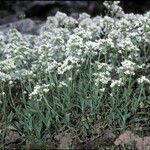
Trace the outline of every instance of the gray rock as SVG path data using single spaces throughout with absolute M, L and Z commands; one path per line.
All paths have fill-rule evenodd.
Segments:
M 19 32 L 24 33 L 31 33 L 31 32 L 33 29 L 35 25 L 35 22 L 30 19 L 24 19 L 19 21 L 18 21 L 14 23 L 12 23 L 9 25 L 13 28 L 16 28 Z
M 4 33 L 8 31 L 8 30 L 12 28 L 16 28 L 17 30 L 23 34 L 39 34 L 40 28 L 41 28 L 43 24 L 39 21 L 36 22 L 30 19 L 22 19 L 24 20 L 20 20 L 12 23 L 8 23 L 0 26 L 0 31 L 4 32 Z

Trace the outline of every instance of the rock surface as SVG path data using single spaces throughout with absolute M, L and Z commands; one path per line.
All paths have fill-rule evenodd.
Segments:
M 20 20 L 15 22 L 5 24 L 0 26 L 0 31 L 5 32 L 3 33 L 7 32 L 10 28 L 15 28 L 20 32 L 23 34 L 34 34 L 32 35 L 37 34 L 39 34 L 39 31 L 42 25 L 42 22 L 40 21 L 34 21 L 30 19 L 22 19 L 24 20 Z
M 103 6 L 103 1 L 41 1 L 33 0 L 29 2 L 30 1 L 16 1 L 18 0 L 9 1 L 1 0 L 0 3 L 0 31 L 6 32 L 8 29 L 12 27 L 16 27 L 20 32 L 30 34 L 28 33 L 34 34 L 38 34 L 39 30 L 42 25 L 42 21 L 46 20 L 47 16 L 51 15 L 55 15 L 57 11 L 65 12 L 66 14 L 76 18 L 78 17 L 79 13 L 85 12 L 90 14 L 91 16 L 95 16 L 104 13 L 105 9 L 104 4 Z M 150 10 L 150 2 L 148 1 L 121 1 L 121 3 L 120 4 L 125 12 L 142 13 L 146 12 L 146 11 Z M 35 21 L 37 20 L 42 20 L 40 21 Z

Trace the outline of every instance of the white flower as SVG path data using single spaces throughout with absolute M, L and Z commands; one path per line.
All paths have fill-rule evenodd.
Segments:
M 10 78 L 12 77 L 8 74 L 6 74 L 2 72 L 0 72 L 0 80 L 4 81 L 12 79 Z
M 2 92 L 3 97 L 5 94 L 5 92 Z
M 119 86 L 119 87 L 123 85 L 124 85 L 124 83 L 121 77 L 119 80 L 112 80 L 110 87 L 113 88 L 115 86 Z
M 41 84 L 43 85 L 37 84 L 36 87 L 35 85 L 33 90 L 29 95 L 29 99 L 31 99 L 41 101 L 43 94 L 49 92 L 49 86 L 51 85 L 47 84 Z
M 112 98 L 113 94 L 112 93 L 109 94 Z
M 114 2 L 110 1 L 104 1 L 104 3 L 103 3 L 106 7 L 109 11 L 110 9 L 111 14 L 114 15 L 115 13 L 116 17 L 123 17 L 124 15 L 124 13 L 122 9 L 118 4 L 121 2 L 119 1 L 112 1 Z
M 129 60 L 123 60 L 125 61 L 121 62 L 122 66 L 117 69 L 117 72 L 120 73 L 122 71 L 124 74 L 129 75 L 135 75 L 134 71 L 135 69 L 136 64 L 133 62 Z
M 49 92 L 49 89 L 44 88 L 43 90 L 45 93 Z
M 121 63 L 124 68 L 132 68 L 135 64 L 135 63 L 129 60 L 125 60 L 122 62 Z
M 114 68 L 112 66 L 106 63 L 100 63 L 97 61 L 95 61 L 95 63 L 97 66 L 98 70 L 105 69 L 108 71 L 110 71 Z
M 138 84 L 146 83 L 150 83 L 150 80 L 144 76 L 141 76 L 141 77 L 137 79 Z
M 9 81 L 10 86 L 12 83 L 13 85 L 13 81 Z
M 23 91 L 23 94 L 27 94 L 27 92 L 25 91 Z
M 98 85 L 99 81 L 100 82 L 105 85 L 106 84 L 111 80 L 110 75 L 110 73 L 108 72 L 101 72 L 97 74 L 93 74 L 97 76 L 97 78 L 95 80 L 95 85 Z
M 69 86 L 63 81 L 61 82 L 60 82 L 58 87 L 60 88 Z
M 68 80 L 71 81 L 72 81 L 72 77 L 69 77 Z
M 105 91 L 105 88 L 101 88 L 100 91 L 103 92 Z
M 58 74 L 63 74 L 67 71 L 72 70 L 70 69 L 74 68 L 75 64 L 76 66 L 78 62 L 78 58 L 70 56 L 69 56 L 62 62 L 64 63 L 60 64 L 60 66 L 58 68 Z

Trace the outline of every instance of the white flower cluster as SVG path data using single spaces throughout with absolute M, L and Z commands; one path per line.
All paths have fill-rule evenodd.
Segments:
M 64 74 L 64 72 L 65 72 L 72 69 L 73 67 L 74 69 L 74 65 L 78 63 L 78 58 L 69 56 L 69 57 L 66 58 L 60 66 L 59 68 L 58 66 L 58 74 Z
M 118 70 L 118 72 L 122 72 L 127 75 L 135 75 L 134 71 L 135 69 L 136 64 L 133 62 L 129 60 L 125 60 L 122 62 L 121 63 L 122 66 L 118 68 L 117 72 Z
M 45 84 L 41 84 L 43 85 L 36 84 L 38 85 L 34 86 L 34 88 L 32 92 L 32 93 L 29 94 L 29 99 L 34 100 L 41 101 L 43 97 L 43 93 L 44 94 L 49 92 L 49 86 L 51 85 Z
M 3 81 L 10 80 L 11 78 L 11 76 L 6 74 L 2 72 L 0 72 L 0 80 Z
M 106 85 L 109 81 L 111 81 L 110 71 L 112 70 L 112 67 L 109 65 L 105 63 L 100 63 L 96 61 L 95 63 L 97 68 L 97 72 L 93 74 L 96 78 L 95 81 L 95 85 L 98 86 L 100 82 L 102 85 Z
M 129 76 L 134 76 L 135 80 L 138 76 L 138 68 L 144 70 L 142 75 L 145 76 L 144 72 L 148 72 L 149 59 L 150 35 L 150 11 L 142 15 L 134 14 L 125 14 L 117 1 L 112 2 L 108 1 L 104 3 L 109 10 L 108 15 L 102 16 L 98 16 L 91 18 L 87 13 L 80 14 L 78 19 L 72 18 L 61 12 L 57 12 L 55 16 L 48 17 L 46 22 L 41 29 L 39 35 L 26 35 L 19 33 L 16 29 L 12 29 L 5 34 L 0 31 L 0 81 L 9 83 L 10 80 L 14 83 L 23 82 L 28 85 L 28 81 L 32 84 L 37 84 L 32 91 L 30 91 L 30 98 L 36 97 L 37 99 L 41 99 L 38 93 L 47 92 L 49 88 L 43 85 L 46 84 L 51 84 L 55 83 L 54 86 L 67 87 L 67 82 L 69 77 L 75 79 L 79 80 L 81 76 L 80 75 L 88 72 L 91 77 L 90 82 L 100 88 L 100 91 L 105 91 L 105 87 L 108 86 L 112 88 L 115 86 L 124 86 L 124 78 L 129 79 Z M 138 80 L 140 83 L 150 81 L 144 77 Z M 38 84 L 39 80 L 43 84 L 41 85 Z M 82 75 L 82 77 L 87 77 L 87 75 Z M 13 81 L 17 79 L 17 82 Z
M 112 15 L 116 15 L 117 17 L 121 17 L 125 14 L 124 13 L 122 9 L 118 4 L 121 2 L 119 1 L 112 1 L 114 2 L 110 1 L 105 1 L 104 4 L 109 11 L 110 11 Z
M 110 87 L 113 88 L 115 86 L 119 86 L 119 87 L 123 85 L 124 85 L 123 79 L 121 78 L 118 80 L 112 80 Z
M 144 76 L 141 76 L 141 77 L 137 79 L 137 81 L 139 84 L 146 83 L 150 83 L 150 80 Z

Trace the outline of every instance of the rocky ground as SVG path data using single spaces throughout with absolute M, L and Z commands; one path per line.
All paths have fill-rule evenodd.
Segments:
M 58 11 L 64 12 L 67 14 L 72 16 L 76 18 L 78 17 L 79 13 L 85 12 L 90 14 L 91 16 L 95 16 L 100 14 L 104 14 L 105 10 L 105 8 L 102 1 L 50 1 L 35 1 L 37 0 L 29 1 L 18 1 L 12 0 L 14 1 L 9 1 L 1 0 L 0 3 L 0 31 L 6 31 L 10 28 L 12 27 L 16 27 L 20 32 L 25 33 L 38 34 L 39 30 L 47 16 L 52 15 L 53 15 Z M 121 1 L 120 5 L 121 5 L 125 12 L 142 13 L 146 12 L 146 11 L 150 10 L 150 2 L 148 1 Z

